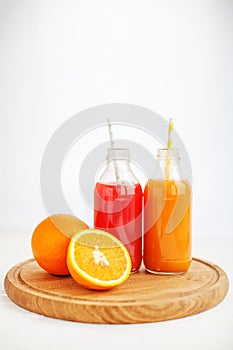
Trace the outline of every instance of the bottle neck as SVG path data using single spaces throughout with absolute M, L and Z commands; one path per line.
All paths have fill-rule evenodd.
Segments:
M 179 150 L 177 149 L 170 149 L 170 150 L 163 148 L 165 149 L 158 149 L 157 157 L 160 170 L 160 174 L 159 178 L 161 178 L 167 180 L 178 180 L 181 178 L 180 165 L 180 161 Z
M 107 158 L 107 166 L 105 170 L 99 180 L 99 182 L 106 183 L 115 183 L 119 184 L 132 183 L 138 183 L 138 181 L 132 171 L 130 165 L 130 154 L 129 149 L 117 148 L 109 148 L 111 149 L 108 149 L 106 160 Z
M 129 160 L 123 159 L 111 159 L 107 161 L 107 167 L 110 168 L 117 168 L 119 172 L 122 168 L 128 168 L 130 167 L 130 163 Z
M 129 149 L 117 148 L 110 148 L 109 150 L 108 148 L 107 159 L 107 165 L 108 169 L 113 168 L 116 173 L 120 175 L 121 173 L 130 168 L 130 154 Z

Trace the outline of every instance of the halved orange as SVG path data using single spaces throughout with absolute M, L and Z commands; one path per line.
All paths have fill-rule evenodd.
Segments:
M 100 290 L 105 290 L 110 289 L 124 282 L 129 276 L 131 269 L 131 259 L 127 249 L 120 240 L 119 240 L 111 234 L 102 230 L 92 229 L 87 229 L 78 232 L 72 237 L 68 247 L 67 264 L 71 275 L 78 284 L 89 289 Z

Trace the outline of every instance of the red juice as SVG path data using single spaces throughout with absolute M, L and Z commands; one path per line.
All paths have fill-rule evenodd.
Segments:
M 96 228 L 104 230 L 112 234 L 120 240 L 127 248 L 131 258 L 132 264 L 131 272 L 137 271 L 140 267 L 142 259 L 142 190 L 139 183 L 127 185 L 121 184 L 114 184 L 96 183 L 94 198 L 94 224 Z

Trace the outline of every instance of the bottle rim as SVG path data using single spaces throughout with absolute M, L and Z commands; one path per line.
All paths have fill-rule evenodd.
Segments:
M 161 148 L 157 150 L 157 157 L 161 159 L 167 159 L 171 157 L 174 159 L 180 160 L 180 158 L 179 149 L 177 148 L 170 148 L 172 149 L 165 148 Z
M 107 155 L 106 159 L 108 160 L 119 159 L 123 159 L 130 160 L 130 152 L 129 148 L 108 148 L 107 151 Z

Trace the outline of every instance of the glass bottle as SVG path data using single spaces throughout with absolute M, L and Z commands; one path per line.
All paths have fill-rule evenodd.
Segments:
M 145 268 L 148 272 L 160 274 L 177 274 L 186 272 L 191 264 L 191 185 L 182 175 L 180 165 L 179 149 L 159 149 L 157 154 L 158 160 L 158 165 L 155 177 L 147 182 L 144 193 L 144 247 L 143 256 Z
M 128 250 L 131 258 L 132 264 L 131 272 L 136 272 L 140 267 L 142 259 L 142 189 L 140 184 L 130 168 L 130 154 L 129 149 L 117 148 L 109 148 L 107 155 L 107 166 L 101 177 L 97 180 L 94 193 L 94 226 L 99 229 L 104 230 L 112 234 L 116 237 L 121 240 Z

